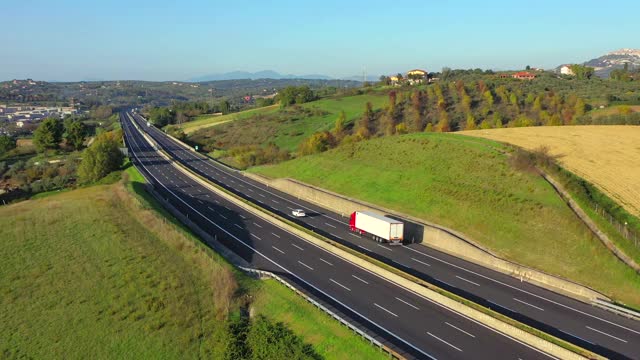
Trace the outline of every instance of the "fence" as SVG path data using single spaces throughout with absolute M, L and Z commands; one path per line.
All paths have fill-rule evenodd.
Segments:
M 591 201 L 590 206 L 595 212 L 598 215 L 603 219 L 607 221 L 617 230 L 619 234 L 627 240 L 634 244 L 635 248 L 640 248 L 640 233 L 631 229 L 627 222 L 622 223 L 618 220 L 601 206 Z

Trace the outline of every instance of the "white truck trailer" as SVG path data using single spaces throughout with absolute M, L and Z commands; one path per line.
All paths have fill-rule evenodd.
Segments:
M 368 235 L 378 242 L 387 242 L 393 245 L 401 245 L 403 240 L 404 225 L 403 222 L 393 219 L 368 211 L 357 211 L 352 213 L 350 219 L 350 230 L 363 235 Z

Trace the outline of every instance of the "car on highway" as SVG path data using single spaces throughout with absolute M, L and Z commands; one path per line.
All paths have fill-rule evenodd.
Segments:
M 306 215 L 305 211 L 302 209 L 293 209 L 292 211 L 292 215 L 296 217 L 305 217 Z

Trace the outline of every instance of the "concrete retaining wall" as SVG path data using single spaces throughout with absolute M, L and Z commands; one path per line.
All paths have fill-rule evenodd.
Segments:
M 271 179 L 256 174 L 244 172 L 243 175 L 291 195 L 311 202 L 345 216 L 357 210 L 369 210 L 388 215 L 405 221 L 405 240 L 422 244 L 475 263 L 532 283 L 583 301 L 590 302 L 599 299 L 610 301 L 608 297 L 592 289 L 564 279 L 499 258 L 492 252 L 462 234 L 451 229 L 421 220 L 405 214 L 401 214 L 361 201 L 291 179 Z

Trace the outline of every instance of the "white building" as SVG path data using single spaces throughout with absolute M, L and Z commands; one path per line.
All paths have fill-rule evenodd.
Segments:
M 560 67 L 560 74 L 565 75 L 571 76 L 575 75 L 570 65 L 564 65 Z

